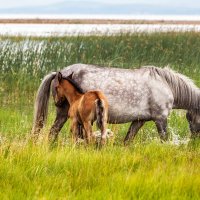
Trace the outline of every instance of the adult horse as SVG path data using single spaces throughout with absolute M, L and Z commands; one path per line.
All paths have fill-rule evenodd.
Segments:
M 107 98 L 109 103 L 108 120 L 109 123 L 123 123 L 132 122 L 124 141 L 125 144 L 136 135 L 139 129 L 143 126 L 145 122 L 152 120 L 154 121 L 161 139 L 166 141 L 167 137 L 167 118 L 172 108 L 180 109 L 184 109 L 188 111 L 186 116 L 189 123 L 192 136 L 199 136 L 200 128 L 200 117 L 199 113 L 200 105 L 200 94 L 199 90 L 190 79 L 185 76 L 173 71 L 168 68 L 163 69 L 152 66 L 147 66 L 137 69 L 126 69 L 102 67 L 84 64 L 74 64 L 61 70 L 63 77 L 67 77 L 71 75 L 73 79 L 84 91 L 95 90 L 99 90 L 103 91 Z M 66 99 L 62 99 L 62 101 L 56 101 L 55 96 L 56 96 L 55 81 L 56 72 L 52 72 L 45 76 L 38 90 L 35 105 L 35 114 L 32 132 L 37 137 L 47 118 L 48 103 L 51 88 L 57 110 L 57 115 L 53 125 L 50 130 L 49 137 L 52 141 L 56 140 L 59 132 L 68 118 L 67 112 L 68 114 L 69 105 Z

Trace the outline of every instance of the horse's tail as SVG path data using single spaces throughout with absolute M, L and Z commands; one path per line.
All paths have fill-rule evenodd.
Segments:
M 48 105 L 50 93 L 50 88 L 52 80 L 55 78 L 56 74 L 56 72 L 53 72 L 45 76 L 42 82 L 39 87 L 36 98 L 34 108 L 34 119 L 33 123 L 32 132 L 34 134 L 38 134 L 41 128 L 43 128 L 45 122 L 47 118 L 48 109 Z
M 107 108 L 105 100 L 101 98 L 99 98 L 95 101 L 96 109 L 96 117 L 97 127 L 102 130 L 104 129 L 104 130 L 106 129 L 105 125 L 107 121 Z
M 151 71 L 151 72 L 155 73 L 153 75 L 157 74 L 163 79 L 166 81 L 172 91 L 174 98 L 174 105 L 180 108 L 187 109 L 192 109 L 196 108 L 196 109 L 200 107 L 200 92 L 199 88 L 195 85 L 193 81 L 186 76 L 183 75 L 174 71 L 167 67 L 166 67 L 163 69 L 155 67 L 149 67 Z

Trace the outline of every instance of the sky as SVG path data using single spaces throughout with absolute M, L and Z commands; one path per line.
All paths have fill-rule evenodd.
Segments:
M 196 0 L 0 0 L 0 14 L 8 13 L 9 14 L 163 14 L 192 15 L 200 15 L 200 1 Z

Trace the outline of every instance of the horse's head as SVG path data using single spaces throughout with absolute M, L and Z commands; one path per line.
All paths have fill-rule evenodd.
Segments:
M 198 111 L 188 111 L 186 115 L 187 120 L 189 123 L 189 125 L 192 136 L 200 136 L 200 112 Z
M 56 106 L 62 106 L 63 104 L 66 100 L 64 93 L 64 88 L 62 83 L 63 79 L 61 72 L 57 72 L 56 77 L 55 75 L 54 83 L 52 88 L 54 100 Z

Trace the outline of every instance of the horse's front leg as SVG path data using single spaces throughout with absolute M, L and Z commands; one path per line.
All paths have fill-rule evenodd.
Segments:
M 144 125 L 145 121 L 141 120 L 137 120 L 139 121 L 134 121 L 130 124 L 132 125 L 130 126 L 126 136 L 124 140 L 124 145 L 127 145 L 131 139 L 132 140 L 133 140 L 140 128 Z
M 163 119 L 159 119 L 155 120 L 155 122 L 158 132 L 160 136 L 161 141 L 166 141 L 168 139 L 167 130 L 167 118 L 161 118 Z
M 68 117 L 69 104 L 65 104 L 61 107 L 57 107 L 56 112 L 56 118 L 53 125 L 50 130 L 49 137 L 49 141 L 53 143 L 57 140 L 58 136 L 59 133 L 66 121 L 67 121 Z

